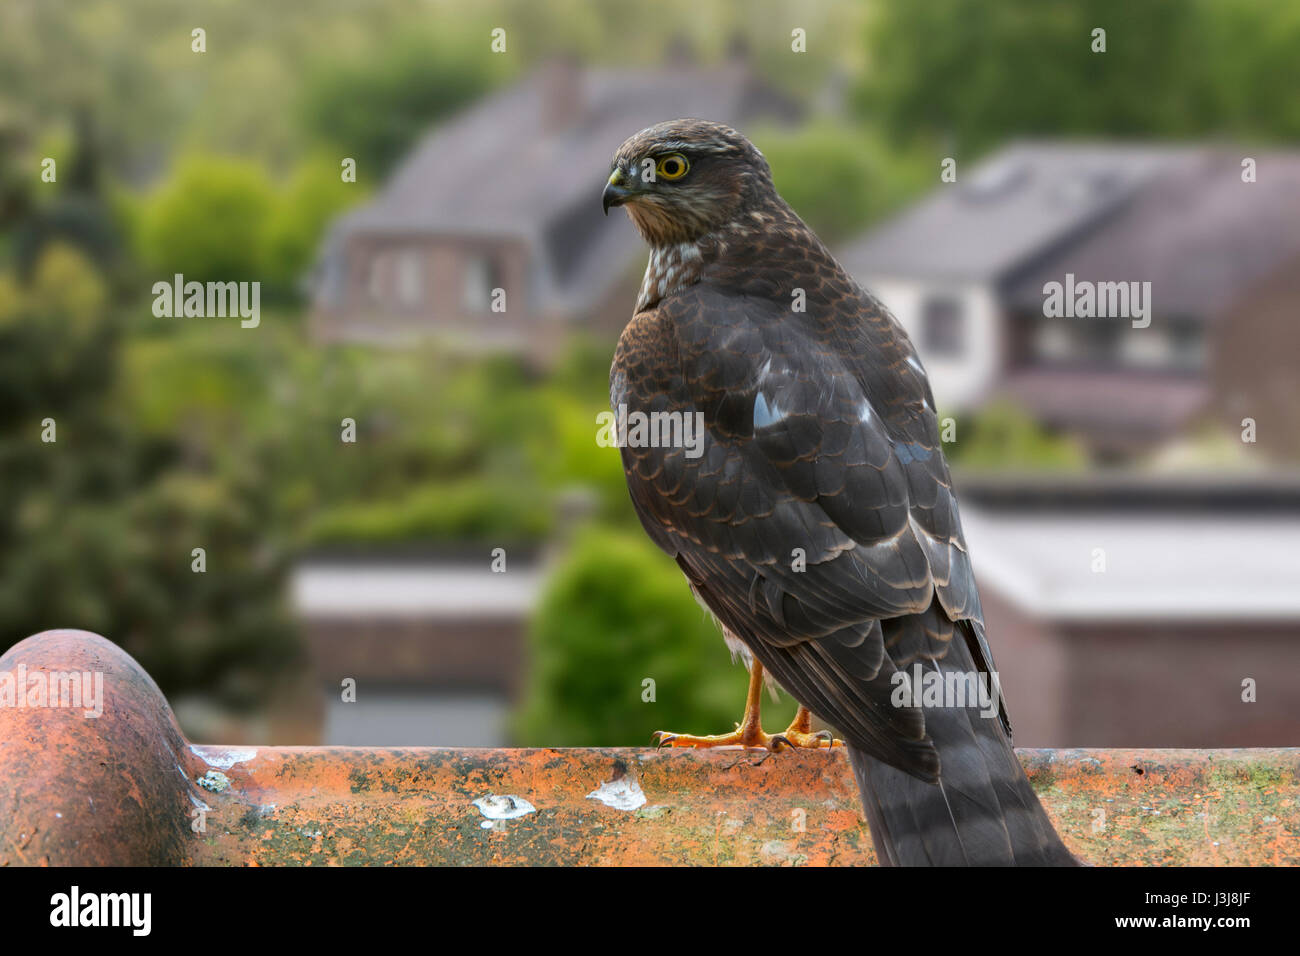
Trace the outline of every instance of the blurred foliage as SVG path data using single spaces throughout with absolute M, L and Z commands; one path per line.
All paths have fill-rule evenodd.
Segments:
M 187 281 L 250 280 L 260 276 L 266 252 L 268 224 L 273 213 L 274 192 L 265 171 L 254 162 L 231 158 L 198 156 L 183 158 L 147 206 L 140 225 L 140 243 L 143 262 L 152 272 L 168 277 L 181 272 Z
M 384 41 L 382 56 L 372 51 L 343 62 L 322 58 L 308 73 L 300 107 L 308 131 L 315 140 L 357 160 L 359 170 L 368 181 L 381 182 L 427 128 L 501 81 L 512 61 L 502 56 L 486 55 L 490 26 L 458 19 L 454 27 L 447 25 L 435 33 L 426 27 L 402 28 Z
M 67 245 L 54 245 L 45 252 L 27 284 L 11 274 L 0 274 L 0 404 L 7 418 L 89 407 L 110 382 L 111 367 L 100 358 L 114 346 L 118 329 L 103 317 L 107 294 L 105 283 L 80 253 Z
M 1294 95 L 1294 80 L 1300 40 L 1300 6 L 1292 0 L 1009 0 L 994 3 L 983 0 L 881 0 L 865 37 L 874 61 L 860 84 L 858 102 L 866 113 L 879 115 L 893 133 L 903 138 L 942 136 L 950 149 L 985 150 L 1012 136 L 1078 134 L 1157 138 L 1227 134 L 1250 139 L 1293 139 L 1300 135 L 1300 103 Z M 1106 29 L 1106 52 L 1092 53 L 1092 30 Z
M 1177 439 L 1155 448 L 1143 458 L 1142 467 L 1151 473 L 1184 474 L 1191 472 L 1216 473 L 1220 475 L 1270 471 L 1277 466 L 1267 457 L 1252 453 L 1252 445 L 1242 441 L 1240 432 L 1207 415 L 1202 420 L 1191 423 Z
M 340 161 L 334 157 L 315 154 L 303 159 L 280 193 L 266 225 L 265 258 L 261 272 L 277 291 L 284 293 L 297 289 L 314 262 L 330 224 L 342 211 L 363 201 L 369 192 L 363 185 L 342 181 Z
M 1087 452 L 1080 443 L 1068 436 L 1055 434 L 1041 426 L 1023 409 L 1008 401 L 994 401 L 971 416 L 957 419 L 957 436 L 955 441 L 945 445 L 945 453 L 952 466 L 973 469 L 1004 470 L 1077 470 L 1088 466 Z
M 866 224 L 879 219 L 901 207 L 933 185 L 933 176 L 926 166 L 925 159 L 889 146 L 873 131 L 859 126 L 821 121 L 793 131 L 757 130 L 753 137 L 771 166 L 777 190 L 804 220 L 829 244 L 850 238 Z
M 305 535 L 313 544 L 376 544 L 408 542 L 412 540 L 487 541 L 497 544 L 535 541 L 551 530 L 552 522 L 545 490 L 531 483 L 495 481 L 475 476 L 441 484 L 414 488 L 394 498 L 356 504 L 346 503 L 325 512 L 309 524 Z
M 551 576 L 532 627 L 527 685 L 511 731 L 514 741 L 521 746 L 644 746 L 656 730 L 704 734 L 732 731 L 743 710 L 747 683 L 745 668 L 731 662 L 717 625 L 695 601 L 677 566 L 639 531 L 588 530 L 575 541 L 561 567 Z M 796 705 L 784 696 L 779 703 L 764 699 L 765 729 L 773 733 L 788 725 Z M 654 681 L 652 703 L 644 700 L 647 679 Z
M 189 281 L 258 279 L 262 284 L 262 303 L 300 300 L 305 278 L 315 260 L 329 225 L 342 211 L 367 197 L 363 186 L 342 181 L 340 164 L 330 157 L 317 154 L 302 161 L 285 184 L 278 187 L 260 163 L 235 157 L 196 155 L 182 158 L 152 195 L 130 204 L 129 219 L 142 267 L 167 279 L 179 272 Z
M 16 637 L 53 627 L 78 627 L 110 635 L 138 658 L 170 695 L 201 688 L 235 707 L 261 703 L 279 672 L 296 658 L 296 640 L 281 600 L 286 557 L 256 455 L 246 448 L 230 457 L 241 466 L 228 471 L 187 453 L 187 435 L 141 437 L 115 403 L 122 324 L 94 267 L 71 247 L 55 244 L 45 249 L 28 284 L 10 274 L 0 276 L 0 493 L 7 506 L 0 510 L 0 631 Z M 192 549 L 205 547 L 208 574 L 191 571 Z M 48 426 L 54 428 L 54 442 L 41 440 Z
M 568 363 L 556 376 L 540 380 L 514 357 L 487 357 L 472 362 L 440 352 L 434 345 L 398 352 L 357 348 L 305 349 L 295 325 L 272 315 L 254 339 L 233 323 L 184 326 L 126 345 L 123 406 L 146 438 L 184 432 L 205 455 L 225 459 L 225 449 L 254 442 L 277 478 L 269 492 L 302 546 L 379 546 L 401 542 L 538 543 L 553 529 L 559 493 L 575 485 L 593 490 L 596 515 L 627 521 L 629 508 L 618 452 L 595 446 L 596 413 L 607 406 L 608 345 L 599 378 Z M 356 444 L 340 440 L 345 417 L 356 421 Z
M 805 0 L 751 0 L 742 6 L 722 0 L 661 0 L 650 10 L 619 0 L 486 0 L 469 6 L 458 0 L 314 0 L 310 7 L 259 0 L 227 0 L 195 10 L 171 0 L 8 0 L 0 6 L 0 117 L 58 125 L 78 107 L 90 108 L 102 124 L 109 171 L 126 182 L 148 182 L 166 167 L 171 152 L 237 153 L 266 162 L 277 174 L 316 147 L 361 160 L 361 182 L 373 184 L 431 122 L 446 117 L 474 97 L 549 57 L 572 54 L 599 66 L 661 67 L 672 49 L 701 61 L 716 62 L 742 45 L 768 81 L 804 98 L 819 94 L 831 76 L 847 78 L 862 67 L 861 33 L 867 7 L 854 0 L 809 5 Z M 791 24 L 807 31 L 809 55 L 791 53 L 791 27 L 772 29 L 773 24 Z M 507 53 L 489 56 L 490 30 L 507 29 Z M 198 25 L 207 31 L 207 53 L 191 52 L 191 31 Z
M 122 262 L 122 236 L 104 194 L 99 137 L 93 118 L 85 110 L 79 110 L 64 140 L 40 156 L 25 147 L 26 129 L 20 125 L 0 126 L 0 218 L 6 226 L 0 253 L 11 261 L 18 275 L 26 279 L 48 246 L 58 243 L 74 247 L 110 276 Z M 19 170 L 38 168 L 49 153 L 58 153 L 53 169 L 57 176 L 55 182 L 45 183 Z

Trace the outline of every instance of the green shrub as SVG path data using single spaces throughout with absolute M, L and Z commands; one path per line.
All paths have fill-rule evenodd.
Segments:
M 275 207 L 275 194 L 261 165 L 237 159 L 210 157 L 190 157 L 180 162 L 160 190 L 148 202 L 140 220 L 141 255 L 147 266 L 165 278 L 179 272 L 188 280 L 250 281 L 264 278 L 268 226 Z
M 968 420 L 958 420 L 957 441 L 945 445 L 945 452 L 952 464 L 971 469 L 1005 470 L 1078 469 L 1087 465 L 1087 453 L 1078 441 L 1068 436 L 1054 434 L 1041 426 L 1024 410 L 1009 402 L 999 400 L 980 410 Z
M 364 544 L 415 541 L 491 541 L 505 544 L 536 541 L 550 529 L 551 513 L 546 497 L 538 487 L 529 483 L 509 483 L 500 478 L 490 479 L 475 475 L 444 484 L 418 487 L 393 499 L 371 502 L 348 502 L 327 509 L 309 523 L 305 537 L 310 544 Z
M 717 625 L 695 601 L 678 567 L 640 533 L 591 529 L 580 536 L 547 585 L 530 634 L 531 659 L 525 695 L 513 725 L 514 738 L 521 745 L 545 746 L 646 745 L 656 730 L 706 734 L 730 731 L 742 714 L 747 678 L 744 668 L 731 663 Z M 785 697 L 778 706 L 765 699 L 765 724 L 770 733 L 785 727 L 794 712 L 794 703 Z M 643 701 L 647 679 L 654 681 L 654 701 Z
M 337 156 L 317 155 L 301 163 L 278 197 L 266 228 L 266 274 L 279 293 L 294 293 L 312 265 L 332 221 L 344 210 L 365 198 L 366 192 L 361 184 L 344 182 L 341 178 L 341 168 Z

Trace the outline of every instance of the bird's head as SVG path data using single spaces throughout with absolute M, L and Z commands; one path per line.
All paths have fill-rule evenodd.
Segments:
M 730 222 L 774 196 L 770 168 L 761 153 L 740 133 L 722 124 L 696 119 L 680 119 L 649 127 L 628 138 L 616 152 L 602 199 L 606 214 L 611 206 L 624 206 L 645 240 L 653 245 L 689 242 Z

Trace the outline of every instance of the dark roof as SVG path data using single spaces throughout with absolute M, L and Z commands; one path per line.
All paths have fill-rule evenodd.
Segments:
M 975 280 L 998 284 L 1003 300 L 1014 306 L 1041 310 L 1044 284 L 1073 272 L 1076 281 L 1152 281 L 1152 299 L 1159 314 L 1205 317 L 1218 313 L 1300 251 L 1300 152 L 1265 152 L 1225 147 L 1025 142 L 1000 151 L 955 184 L 939 187 L 926 199 L 841 252 L 841 262 L 865 282 L 888 275 L 933 280 Z M 1241 163 L 1244 156 L 1257 158 L 1257 182 L 1243 183 Z
M 553 71 L 563 68 L 550 63 L 524 81 L 492 95 L 426 135 L 371 203 L 342 218 L 331 232 L 324 265 L 347 237 L 359 234 L 409 234 L 522 239 L 548 255 L 535 257 L 530 301 L 540 310 L 578 309 L 591 304 L 626 273 L 629 262 L 643 249 L 639 238 L 621 216 L 603 217 L 599 199 L 614 151 L 632 133 L 666 119 L 695 116 L 740 126 L 755 118 L 788 119 L 795 114 L 790 102 L 759 84 L 745 64 L 734 62 L 715 68 L 682 65 L 671 70 L 583 69 L 576 66 L 557 88 Z M 558 88 L 572 99 L 559 122 L 554 97 Z
M 1219 314 L 1300 252 L 1300 153 L 1263 153 L 1206 149 L 1154 179 L 1102 225 L 1055 254 L 1049 254 L 1010 280 L 1003 293 L 1010 304 L 1040 310 L 1045 282 L 1063 280 L 1066 273 L 1073 273 L 1076 281 L 1151 281 L 1151 299 L 1158 314 L 1208 318 Z M 1242 182 L 1241 161 L 1246 154 L 1257 159 L 1257 182 Z
M 1020 142 L 1000 151 L 968 171 L 958 167 L 956 183 L 941 185 L 923 200 L 843 250 L 839 257 L 844 266 L 860 277 L 889 276 L 984 280 L 993 281 L 1032 260 L 1110 213 L 1158 176 L 1192 160 L 1189 150 L 1156 146 L 1061 142 Z

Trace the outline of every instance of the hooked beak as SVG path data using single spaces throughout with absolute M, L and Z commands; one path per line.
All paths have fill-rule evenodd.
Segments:
M 602 195 L 602 206 L 604 213 L 608 216 L 608 210 L 613 206 L 623 205 L 633 196 L 633 192 L 624 185 L 626 179 L 622 167 L 616 167 L 611 174 Z

